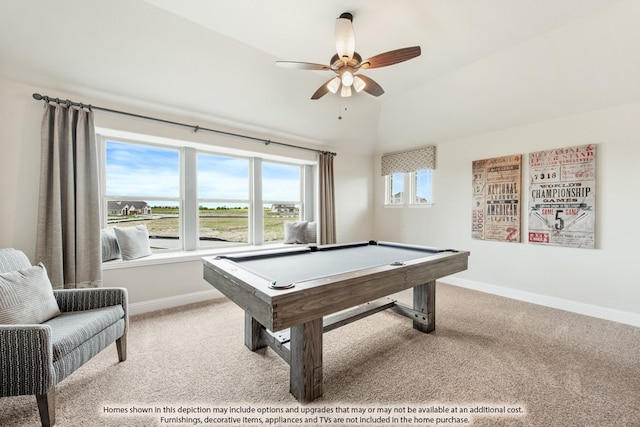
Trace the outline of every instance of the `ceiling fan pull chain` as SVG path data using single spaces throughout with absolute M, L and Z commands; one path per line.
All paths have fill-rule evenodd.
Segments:
M 342 120 L 343 116 L 342 113 L 343 109 L 346 113 L 348 107 L 344 106 L 344 107 L 340 104 L 342 104 L 342 98 L 341 98 L 338 103 L 338 117 L 337 115 L 338 120 Z

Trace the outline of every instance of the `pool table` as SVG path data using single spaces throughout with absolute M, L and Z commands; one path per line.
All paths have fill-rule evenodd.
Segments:
M 268 346 L 283 358 L 290 366 L 290 391 L 301 403 L 309 402 L 323 395 L 322 346 L 323 333 L 388 308 L 413 320 L 413 328 L 428 334 L 435 329 L 435 280 L 467 269 L 469 252 L 387 242 L 370 241 L 347 244 L 308 246 L 250 252 L 203 258 L 204 279 L 245 311 L 245 345 L 252 351 Z M 413 287 L 413 307 L 406 306 L 387 296 Z

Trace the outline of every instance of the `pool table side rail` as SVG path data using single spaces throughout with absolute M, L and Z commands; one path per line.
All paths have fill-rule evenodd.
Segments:
M 271 296 L 265 294 L 255 287 L 256 283 L 263 282 L 266 288 L 269 282 L 265 279 L 258 276 L 252 273 L 235 267 L 226 260 L 222 259 L 203 259 L 204 270 L 203 268 L 204 279 L 224 295 L 262 324 L 267 327 L 272 324 L 273 313 L 272 309 Z
M 469 252 L 443 252 L 405 262 L 402 266 L 384 265 L 297 283 L 293 289 L 275 290 L 268 288 L 268 281 L 256 275 L 242 269 L 225 259 L 204 259 L 204 276 L 206 280 L 272 332 L 278 331 L 361 304 L 453 274 L 467 269 Z
M 302 323 L 362 304 L 408 289 L 412 288 L 467 269 L 469 252 L 444 253 L 405 262 L 402 266 L 387 265 L 331 276 L 331 280 L 317 279 L 296 284 L 296 288 L 302 291 L 274 298 L 273 317 L 273 330 L 278 330 Z

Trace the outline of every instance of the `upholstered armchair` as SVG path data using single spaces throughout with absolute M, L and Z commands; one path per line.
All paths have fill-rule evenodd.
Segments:
M 123 362 L 126 358 L 126 336 L 128 328 L 127 299 L 126 288 L 105 288 L 52 290 L 44 265 L 32 266 L 24 252 L 13 249 L 0 249 L 0 397 L 24 395 L 35 395 L 43 427 L 55 424 L 55 386 L 90 359 L 115 341 L 119 359 Z

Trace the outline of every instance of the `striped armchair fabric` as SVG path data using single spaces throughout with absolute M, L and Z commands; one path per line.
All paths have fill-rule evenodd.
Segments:
M 90 359 L 115 341 L 120 362 L 126 360 L 126 335 L 128 330 L 127 291 L 123 288 L 93 288 L 82 289 L 52 290 L 62 314 L 40 324 L 0 324 L 0 364 L 1 372 L 0 397 L 34 394 L 36 397 L 43 427 L 55 425 L 55 386 Z M 0 273 L 22 270 L 31 267 L 31 263 L 23 252 L 13 249 L 0 249 Z

